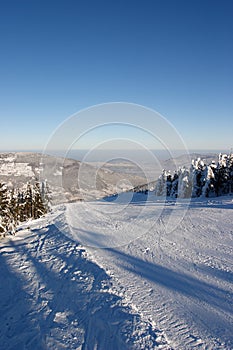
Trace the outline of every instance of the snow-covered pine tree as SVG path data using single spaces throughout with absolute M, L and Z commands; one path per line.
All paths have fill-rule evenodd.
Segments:
M 202 189 L 205 183 L 205 170 L 206 166 L 204 162 L 200 159 L 202 158 L 198 158 L 197 160 L 192 160 L 191 172 L 192 174 L 192 184 L 193 182 L 192 189 L 192 197 L 199 197 L 202 193 Z
M 178 171 L 174 171 L 174 173 L 172 177 L 172 183 L 170 197 L 175 198 L 177 198 L 178 194 L 178 188 L 179 176 L 177 172 Z
M 7 208 L 7 203 L 6 190 L 4 184 L 0 183 L 0 233 L 4 233 L 6 230 L 5 214 L 6 206 Z
M 179 170 L 178 193 L 178 197 L 181 198 L 190 198 L 192 194 L 192 183 L 189 170 L 185 167 L 184 167 Z
M 26 190 L 16 191 L 15 189 L 9 190 L 6 185 L 0 183 L 0 233 L 4 234 L 8 232 L 14 235 L 16 226 L 21 222 L 25 221 L 29 219 L 36 219 L 48 212 L 48 203 L 47 198 L 49 198 L 49 195 L 47 195 L 47 190 L 49 194 L 48 186 L 44 187 L 44 193 L 43 191 L 44 201 L 41 193 L 41 188 L 40 184 L 37 180 L 34 185 L 27 184 Z
M 11 221 L 11 215 L 9 203 L 9 195 L 8 190 L 5 184 L 1 183 L 0 184 L 0 232 L 3 233 L 8 231 L 8 226 Z
M 11 215 L 15 226 L 18 224 L 19 220 L 19 213 L 18 198 L 18 194 L 15 190 L 14 187 L 10 192 L 10 203 L 9 203 Z
M 24 211 L 25 205 L 25 193 L 23 191 L 19 191 L 18 194 L 17 202 L 18 214 L 18 221 L 22 222 L 26 220 L 27 219 L 25 215 L 25 209 Z
M 233 193 L 233 153 L 230 153 L 229 156 L 229 161 L 228 165 L 229 169 L 229 193 Z
M 156 184 L 155 189 L 155 195 L 158 196 L 164 196 L 165 198 L 167 190 L 166 188 L 167 174 L 167 173 L 165 169 L 163 169 L 162 173 L 159 177 Z
M 175 172 L 173 176 L 168 172 L 165 169 L 157 181 L 155 192 L 156 196 L 169 196 L 173 198 L 179 197 L 180 198 L 197 197 L 201 196 L 206 197 L 211 197 L 228 194 L 233 192 L 233 152 L 228 155 L 220 153 L 217 166 L 214 160 L 208 166 L 199 158 L 192 161 L 190 170 L 185 168 L 180 168 Z
M 42 181 L 41 186 L 41 194 L 42 200 L 46 209 L 47 213 L 49 211 L 51 206 L 51 202 L 52 194 L 48 185 L 48 183 L 45 179 L 45 181 Z
M 29 183 L 27 183 L 26 194 L 25 192 L 24 199 L 25 202 L 24 207 L 24 214 L 27 219 L 32 218 L 33 218 L 34 203 L 33 196 L 33 189 L 31 184 Z
M 46 213 L 47 211 L 47 210 L 42 198 L 41 191 L 40 183 L 37 180 L 34 185 L 34 203 L 33 214 L 33 218 L 36 219 L 40 217 Z
M 205 172 L 204 185 L 202 188 L 202 192 L 201 196 L 204 197 L 214 197 L 216 194 L 216 181 L 215 177 L 216 165 L 214 161 L 212 161 L 212 163 L 208 166 L 205 168 Z
M 172 184 L 172 176 L 170 172 L 170 171 L 165 175 L 167 175 L 166 178 L 166 193 L 167 197 L 170 197 L 171 196 Z
M 228 160 L 228 156 L 225 154 L 221 154 L 220 152 L 219 157 L 219 159 L 218 164 L 216 170 L 216 176 L 215 174 L 216 180 L 216 192 L 217 196 L 227 194 L 229 193 L 229 175 Z

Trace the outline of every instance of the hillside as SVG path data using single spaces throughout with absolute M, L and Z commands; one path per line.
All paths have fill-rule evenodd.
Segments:
M 123 190 L 127 190 L 139 184 L 145 183 L 145 178 L 131 174 L 115 172 L 105 168 L 102 166 L 98 168 L 89 164 L 83 163 L 76 160 L 66 158 L 66 159 L 38 153 L 26 152 L 19 152 L 17 153 L 0 153 L 0 178 L 1 182 L 6 183 L 9 187 L 21 188 L 26 186 L 27 182 L 33 182 L 36 177 L 42 181 L 47 180 L 50 189 L 52 193 L 53 204 L 57 204 L 65 202 L 70 202 L 78 200 L 86 200 L 103 197 Z

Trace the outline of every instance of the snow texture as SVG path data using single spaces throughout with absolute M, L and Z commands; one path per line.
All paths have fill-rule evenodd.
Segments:
M 232 219 L 233 202 L 231 197 L 219 197 L 217 201 L 198 198 L 192 201 L 182 221 L 177 223 L 176 217 L 186 204 L 182 201 L 161 203 L 152 200 L 145 207 L 141 197 L 129 203 L 122 216 L 122 202 L 93 202 L 91 206 L 83 202 L 56 207 L 53 212 L 45 217 L 22 225 L 14 237 L 9 236 L 0 241 L 0 304 L 1 310 L 0 345 L 1 349 L 83 349 L 87 350 L 96 349 L 174 349 L 178 350 L 199 349 L 233 349 L 233 343 L 233 291 L 232 240 L 233 236 Z M 96 241 L 103 238 L 110 228 L 116 245 L 104 250 L 82 245 L 85 239 Z M 79 230 L 81 234 L 79 243 L 69 224 L 71 219 L 76 228 L 75 233 Z M 153 215 L 157 216 L 155 226 L 148 225 Z M 174 230 L 166 230 L 167 223 L 173 221 Z M 137 216 L 137 210 L 144 206 L 141 216 Z M 111 215 L 102 215 L 107 208 Z M 74 210 L 81 214 L 73 217 Z

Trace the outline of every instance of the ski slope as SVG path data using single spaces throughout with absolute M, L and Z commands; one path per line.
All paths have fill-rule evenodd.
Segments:
M 1 311 L 0 343 L 2 349 L 168 349 L 233 349 L 233 344 L 233 285 L 232 246 L 233 228 L 232 223 L 233 204 L 232 197 L 223 197 L 216 200 L 197 200 L 190 203 L 180 202 L 163 202 L 150 198 L 146 202 L 142 194 L 132 198 L 118 198 L 111 201 L 79 202 L 55 208 L 53 213 L 44 218 L 25 224 L 15 236 L 0 241 L 0 301 Z

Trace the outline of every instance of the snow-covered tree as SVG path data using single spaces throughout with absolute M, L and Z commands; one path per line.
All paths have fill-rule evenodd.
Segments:
M 34 203 L 33 194 L 33 188 L 31 184 L 29 183 L 28 182 L 26 192 L 24 198 L 24 215 L 28 218 L 33 218 Z
M 220 153 L 219 157 L 219 161 L 217 167 L 215 171 L 216 182 L 215 187 L 216 185 L 216 192 L 217 196 L 221 195 L 228 194 L 230 189 L 230 175 L 229 162 L 229 158 L 226 154 L 222 154 Z
M 159 177 L 156 184 L 155 191 L 155 195 L 158 196 L 166 196 L 167 191 L 166 184 L 167 178 L 167 174 L 166 170 L 163 169 L 162 173 Z
M 201 160 L 201 158 L 196 159 L 198 160 L 192 160 L 191 173 L 192 171 L 192 184 L 193 182 L 192 191 L 192 197 L 198 197 L 201 195 L 203 186 L 204 186 L 205 182 L 205 171 L 206 167 L 205 163 Z
M 215 180 L 216 165 L 214 161 L 210 165 L 205 168 L 204 183 L 203 187 L 202 188 L 202 192 L 201 196 L 204 197 L 214 197 L 216 194 L 216 178 Z
M 190 178 L 190 173 L 188 169 L 184 167 L 180 169 L 179 173 L 178 192 L 178 197 L 181 198 L 190 198 L 192 194 L 192 182 Z
M 18 220 L 21 222 L 25 221 L 27 219 L 25 215 L 25 202 L 26 204 L 25 197 L 25 193 L 23 191 L 19 191 L 21 192 L 18 192 L 18 201 L 17 205 L 18 209 Z
M 170 196 L 173 198 L 177 198 L 178 194 L 178 188 L 179 180 L 179 176 L 177 172 L 178 171 L 175 171 L 173 176 L 172 179 L 172 185 L 171 192 Z
M 41 193 L 40 183 L 37 181 L 36 180 L 34 187 L 34 196 L 33 201 L 34 199 L 33 208 L 33 218 L 37 219 L 38 218 L 45 214 L 47 211 L 45 203 L 43 201 Z
M 229 170 L 229 193 L 233 193 L 233 154 L 232 152 L 229 156 L 229 160 L 228 164 Z
M 41 194 L 42 200 L 47 211 L 49 211 L 51 206 L 51 204 L 52 194 L 50 189 L 48 185 L 48 182 L 46 180 L 41 183 Z
M 9 201 L 8 190 L 5 184 L 1 183 L 0 184 L 0 232 L 2 233 L 7 231 L 7 227 L 11 219 L 11 214 L 9 206 Z
M 49 208 L 47 199 L 48 186 L 44 187 L 43 197 L 41 191 L 42 187 L 37 180 L 33 185 L 28 183 L 25 190 L 18 191 L 14 189 L 9 190 L 6 185 L 0 183 L 0 233 L 4 234 L 7 232 L 14 234 L 16 226 L 21 222 L 25 221 L 29 219 L 36 219 L 40 217 L 44 214 L 48 212 Z
M 165 196 L 174 198 L 179 197 L 179 198 L 198 197 L 200 196 L 205 197 L 210 197 L 228 194 L 233 192 L 233 155 L 231 152 L 229 155 L 220 153 L 217 165 L 214 160 L 208 165 L 200 158 L 193 160 L 189 171 L 186 167 L 180 168 L 172 174 L 164 169 L 157 182 L 155 193 L 158 196 Z
M 166 193 L 167 197 L 170 197 L 171 196 L 172 186 L 172 179 L 173 181 L 172 176 L 170 172 L 170 170 L 166 175 Z
M 14 188 L 10 191 L 9 190 L 10 196 L 10 200 L 9 204 L 12 220 L 13 221 L 15 226 L 19 223 L 19 213 L 18 196 L 18 192 L 16 192 Z

